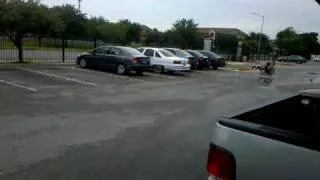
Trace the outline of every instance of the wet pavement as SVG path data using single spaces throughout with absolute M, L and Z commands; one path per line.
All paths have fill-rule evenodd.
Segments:
M 77 69 L 71 66 L 27 66 L 23 67 L 7 66 L 0 66 L 0 179 L 16 179 L 51 180 L 62 179 L 75 180 L 128 179 L 132 180 L 181 179 L 206 179 L 206 159 L 211 133 L 211 126 L 217 118 L 228 115 L 237 111 L 274 99 L 284 98 L 306 88 L 320 88 L 319 81 L 309 81 L 320 76 L 320 64 L 310 63 L 297 66 L 278 68 L 273 78 L 272 84 L 268 86 L 257 83 L 257 72 L 201 71 L 186 73 L 178 75 L 171 75 L 147 73 L 143 76 L 120 76 L 109 72 Z

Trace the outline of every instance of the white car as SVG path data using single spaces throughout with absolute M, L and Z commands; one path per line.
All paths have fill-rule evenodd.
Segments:
M 312 61 L 319 62 L 320 62 L 320 57 L 316 57 L 312 59 Z
M 150 57 L 150 64 L 152 67 L 154 72 L 156 72 L 160 73 L 165 71 L 170 72 L 185 71 L 189 71 L 191 67 L 191 66 L 186 58 L 177 57 L 172 53 L 171 52 L 164 49 L 158 48 L 152 48 L 147 47 L 143 48 L 136 48 L 146 56 Z

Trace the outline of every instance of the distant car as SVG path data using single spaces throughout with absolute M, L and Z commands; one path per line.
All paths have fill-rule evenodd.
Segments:
M 280 62 L 294 62 L 298 64 L 306 63 L 307 61 L 304 57 L 297 55 L 291 55 L 289 56 L 281 57 L 277 60 Z
M 206 68 L 209 69 L 210 65 L 209 62 L 209 58 L 206 56 L 195 50 L 185 50 L 193 56 L 195 56 L 197 59 L 196 58 L 197 62 L 192 64 L 192 69 L 199 70 Z
M 226 64 L 226 62 L 224 58 L 215 53 L 210 51 L 200 50 L 198 51 L 205 56 L 207 56 L 209 59 L 209 64 L 213 69 L 217 69 L 219 67 L 224 67 Z
M 161 73 L 165 71 L 169 72 L 186 71 L 190 70 L 190 64 L 188 64 L 188 59 L 186 58 L 178 57 L 169 51 L 161 48 L 155 48 L 146 47 L 142 48 L 138 48 L 138 50 L 144 54 L 146 56 L 150 57 L 150 64 L 154 72 L 156 72 Z
M 191 66 L 192 69 L 192 64 L 196 63 L 197 62 L 197 58 L 193 56 L 189 53 L 183 50 L 176 48 L 162 48 L 169 51 L 175 55 L 175 56 L 188 59 L 188 61 Z
M 131 71 L 135 71 L 137 75 L 142 75 L 144 71 L 148 70 L 150 67 L 150 58 L 144 55 L 137 50 L 133 48 L 122 46 L 102 46 L 89 51 L 78 56 L 76 62 L 77 65 L 82 68 L 92 67 L 96 68 L 100 68 L 116 70 L 117 73 L 123 75 Z
M 320 57 L 316 57 L 312 58 L 312 61 L 319 62 L 320 62 Z

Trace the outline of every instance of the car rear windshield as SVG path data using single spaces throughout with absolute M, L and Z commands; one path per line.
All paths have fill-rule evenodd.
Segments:
M 223 57 L 213 52 L 211 52 L 214 56 L 216 58 L 221 58 Z
M 198 57 L 203 57 L 205 56 L 200 53 L 201 52 L 194 51 L 190 51 L 191 53 Z
M 159 50 L 160 53 L 167 57 L 174 57 L 175 55 L 169 51 L 165 50 Z
M 136 49 L 128 47 L 124 47 L 120 48 L 124 51 L 124 54 L 129 55 L 135 56 L 138 55 L 143 55 L 141 52 Z
M 182 50 L 174 49 L 176 50 L 173 50 L 177 56 L 186 57 L 192 56 L 187 52 Z

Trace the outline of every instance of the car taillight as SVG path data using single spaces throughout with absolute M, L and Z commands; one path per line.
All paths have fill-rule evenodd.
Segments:
M 207 167 L 208 175 L 208 180 L 217 180 L 215 179 L 222 180 L 234 180 L 235 178 L 236 168 L 236 164 L 233 156 L 228 152 L 212 144 L 210 146 L 208 157 Z
M 139 58 L 134 58 L 133 61 L 133 63 L 137 64 L 141 62 L 141 59 Z
M 183 62 L 179 61 L 173 61 L 173 64 L 181 64 Z

